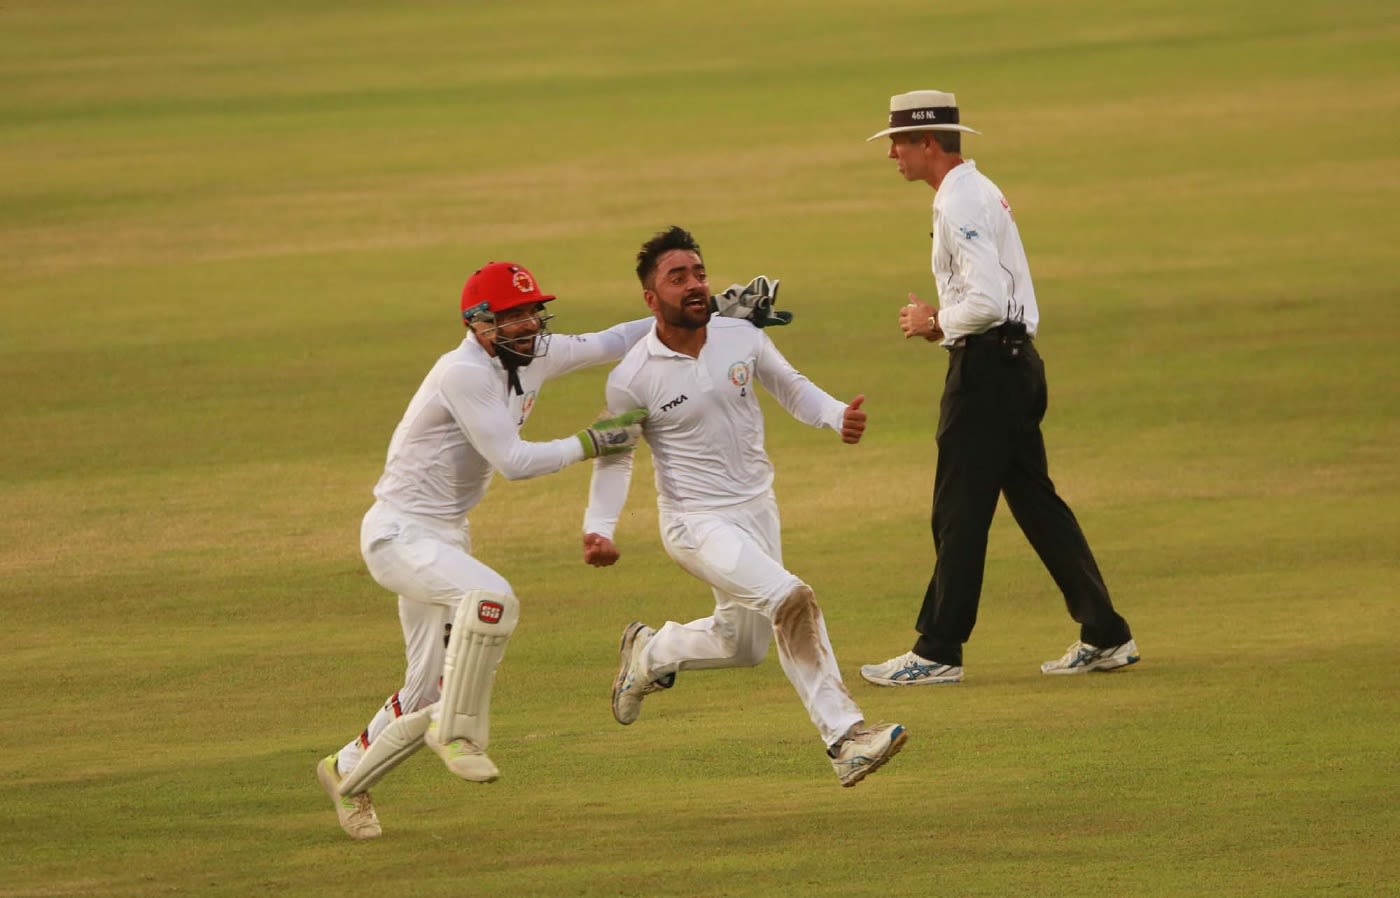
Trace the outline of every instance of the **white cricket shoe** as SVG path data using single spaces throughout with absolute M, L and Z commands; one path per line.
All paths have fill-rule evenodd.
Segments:
M 870 729 L 854 731 L 850 736 L 829 752 L 832 765 L 843 787 L 851 787 L 882 766 L 899 751 L 907 740 L 907 732 L 901 724 L 880 724 Z
M 640 657 L 646 646 L 655 635 L 656 631 L 639 621 L 634 621 L 625 629 L 620 642 L 619 655 L 619 669 L 613 685 L 611 700 L 613 716 L 621 725 L 630 725 L 639 718 L 642 699 L 647 695 L 674 686 L 675 674 L 671 672 L 657 679 L 642 682 L 640 675 Z
M 341 796 L 338 789 L 342 778 L 337 771 L 337 755 L 333 753 L 322 760 L 317 767 L 317 778 L 334 803 L 340 825 L 352 839 L 361 840 L 379 837 L 382 832 L 369 792 L 364 792 L 351 796 Z
M 1116 646 L 1101 648 L 1079 641 L 1071 645 L 1064 656 L 1055 660 L 1044 662 L 1041 666 L 1042 673 L 1054 675 L 1077 674 L 1095 671 L 1108 671 L 1121 668 L 1138 662 L 1140 658 L 1134 639 Z
M 860 668 L 860 675 L 870 683 L 880 686 L 913 686 L 917 685 L 959 683 L 963 678 L 963 667 L 943 664 L 925 659 L 911 651 L 879 664 L 865 665 Z
M 438 721 L 432 721 L 424 735 L 424 743 L 441 757 L 448 769 L 457 776 L 467 781 L 485 783 L 493 782 L 499 778 L 499 771 L 483 750 L 465 738 L 454 739 L 444 743 L 439 740 L 437 731 Z

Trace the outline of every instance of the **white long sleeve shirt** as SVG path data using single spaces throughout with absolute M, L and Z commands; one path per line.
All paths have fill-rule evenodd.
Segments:
M 541 442 L 523 441 L 518 433 L 530 415 L 544 381 L 574 370 L 618 359 L 649 331 L 652 318 L 623 323 L 601 332 L 579 335 L 553 335 L 546 355 L 517 370 L 522 395 L 508 388 L 508 374 L 499 359 L 490 355 L 471 331 L 458 347 L 440 357 L 417 390 L 391 439 L 384 472 L 373 491 L 376 498 L 404 512 L 432 517 L 459 527 L 484 495 L 494 472 L 499 471 L 508 479 L 523 479 L 550 473 L 583 459 L 582 445 L 573 437 Z
M 994 183 L 976 169 L 974 161 L 967 160 L 949 171 L 936 191 L 933 207 L 932 267 L 939 301 L 938 322 L 945 334 L 942 345 L 952 346 L 965 336 L 981 333 L 1006 321 L 1024 321 L 1031 335 L 1037 333 L 1039 314 L 1024 248 L 1008 202 Z
M 637 408 L 649 410 L 642 432 L 652 452 L 658 503 L 665 509 L 684 511 L 710 510 L 736 505 L 765 494 L 773 483 L 773 469 L 764 447 L 764 420 L 753 385 L 760 384 L 796 419 L 813 426 L 840 431 L 846 404 L 827 394 L 793 368 L 763 331 L 737 319 L 711 318 L 705 344 L 696 359 L 670 349 L 660 342 L 654 329 L 629 351 L 607 379 L 607 407 L 614 414 Z M 632 470 L 632 453 L 596 459 L 583 530 L 611 538 L 627 496 Z

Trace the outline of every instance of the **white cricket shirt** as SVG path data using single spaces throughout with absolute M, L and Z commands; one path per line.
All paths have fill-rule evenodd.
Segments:
M 951 347 L 962 337 L 983 332 L 1008 320 L 1023 320 L 1032 336 L 1038 330 L 1038 309 L 1025 252 L 1009 204 L 993 182 L 977 170 L 974 161 L 967 160 L 949 171 L 936 191 L 933 207 L 932 268 L 939 300 L 938 322 L 945 334 L 942 345 Z
M 512 480 L 548 474 L 583 459 L 583 448 L 575 437 L 532 443 L 519 437 L 545 381 L 573 370 L 617 359 L 648 332 L 652 318 L 623 323 L 601 332 L 579 335 L 553 334 L 546 355 L 517 370 L 523 395 L 508 389 L 508 374 L 499 359 L 488 354 L 471 331 L 458 347 L 440 357 L 417 390 L 391 439 L 384 472 L 373 491 L 376 498 L 404 512 L 436 518 L 460 527 L 468 512 L 480 502 L 495 470 Z
M 764 421 L 754 388 L 759 383 L 796 419 L 811 426 L 840 430 L 847 404 L 827 394 L 793 368 L 763 331 L 744 321 L 714 317 L 709 322 L 706 342 L 697 359 L 674 351 L 660 342 L 654 328 L 629 351 L 607 378 L 607 408 L 614 414 L 637 408 L 649 410 L 642 432 L 652 452 L 658 502 L 665 510 L 702 511 L 737 505 L 767 493 L 773 483 L 773 469 L 764 447 Z M 584 529 L 611 538 L 628 493 L 632 467 L 632 452 L 596 459 Z

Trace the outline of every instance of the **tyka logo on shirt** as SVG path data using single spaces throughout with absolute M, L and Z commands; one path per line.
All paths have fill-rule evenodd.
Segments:
M 660 411 L 665 412 L 671 410 L 687 400 L 689 398 L 684 394 L 683 394 L 667 402 L 662 405 Z

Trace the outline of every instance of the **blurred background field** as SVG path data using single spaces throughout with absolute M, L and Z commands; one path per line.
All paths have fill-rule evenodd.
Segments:
M 1396 815 L 1400 520 L 1397 203 L 1400 198 L 1400 11 L 1375 3 L 989 3 L 964 10 L 907 2 L 413 4 L 57 2 L 0 8 L 0 610 L 4 620 L 0 896 L 417 894 L 423 896 L 1400 895 Z M 394 604 L 363 572 L 356 537 L 393 425 L 431 361 L 461 338 L 455 307 L 462 280 L 491 258 L 525 262 L 552 293 L 560 331 L 590 330 L 645 313 L 631 270 L 637 244 L 671 222 L 695 231 L 717 286 L 769 273 L 798 322 L 773 336 L 793 363 L 835 395 L 867 394 L 872 429 L 855 449 L 769 410 L 788 565 L 815 586 L 851 689 L 872 718 L 903 721 L 913 736 L 900 758 L 856 790 L 840 790 L 774 656 L 755 670 L 689 674 L 627 730 L 612 723 L 606 700 L 622 625 L 704 615 L 709 595 L 661 554 L 646 460 L 634 482 L 618 568 L 595 572 L 578 561 L 587 468 L 494 488 L 472 520 L 477 553 L 512 581 L 525 610 L 497 684 L 492 752 L 503 780 L 472 789 L 421 753 L 375 790 L 385 837 L 362 845 L 345 839 L 311 773 L 316 760 L 356 734 L 402 673 Z M 1145 657 L 1129 674 L 1050 681 L 1037 670 L 1076 637 L 1053 586 L 1003 508 L 994 527 L 982 613 L 961 687 L 887 692 L 861 684 L 855 668 L 905 650 L 932 559 L 927 519 L 942 352 L 900 340 L 894 316 L 908 291 L 930 296 L 927 188 L 902 183 L 877 141 L 890 94 L 917 88 L 954 90 L 975 135 L 964 146 L 1014 203 L 1042 304 L 1052 473 L 1079 516 Z M 570 433 L 601 404 L 603 368 L 551 384 L 525 431 L 538 439 Z

